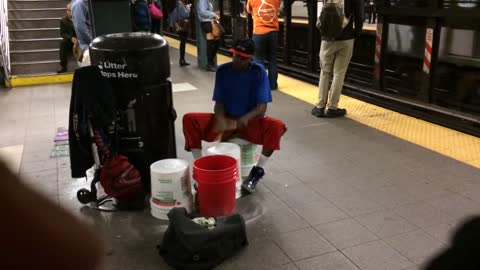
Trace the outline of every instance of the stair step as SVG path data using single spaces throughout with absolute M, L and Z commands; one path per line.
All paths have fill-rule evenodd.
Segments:
M 8 8 L 11 9 L 26 9 L 45 8 L 66 8 L 67 2 L 62 0 L 9 0 L 8 3 Z
M 12 63 L 13 62 L 34 62 L 54 60 L 59 60 L 59 49 L 44 49 L 40 50 L 24 50 L 10 51 L 10 55 Z
M 60 44 L 61 38 L 45 38 L 43 39 L 23 39 L 15 40 L 11 39 L 10 42 L 10 50 L 16 51 L 21 50 L 30 50 L 51 49 L 58 49 Z
M 59 20 L 62 18 L 26 18 L 24 19 L 9 19 L 9 29 L 13 29 L 42 28 L 52 28 L 59 27 Z
M 64 7 L 62 8 L 46 8 L 24 9 L 10 9 L 8 10 L 9 18 L 12 19 L 33 18 L 49 18 L 62 17 L 66 15 L 66 12 Z
M 18 62 L 12 62 L 11 64 L 12 74 L 15 75 L 29 74 L 50 73 L 55 73 L 59 66 L 59 60 L 52 60 L 48 61 L 40 61 Z
M 9 31 L 9 35 L 10 39 L 27 39 L 48 38 L 56 38 L 60 37 L 60 29 L 58 28 L 33 28 L 31 29 L 10 29 Z
M 11 63 L 12 74 L 16 76 L 25 76 L 46 75 L 50 75 L 55 74 L 59 67 L 59 60 L 50 60 L 46 61 L 38 61 L 16 62 Z M 68 67 L 68 72 L 73 72 L 78 66 L 73 57 L 74 56 L 69 56 Z

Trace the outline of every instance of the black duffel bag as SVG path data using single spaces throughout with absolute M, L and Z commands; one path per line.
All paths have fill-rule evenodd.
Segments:
M 246 226 L 243 217 L 237 214 L 226 217 L 216 218 L 216 227 L 210 230 L 194 222 L 184 208 L 173 208 L 168 214 L 170 223 L 158 248 L 160 254 L 168 264 L 176 269 L 183 270 L 205 270 L 212 269 L 220 264 L 226 259 L 232 256 L 248 244 L 246 233 Z

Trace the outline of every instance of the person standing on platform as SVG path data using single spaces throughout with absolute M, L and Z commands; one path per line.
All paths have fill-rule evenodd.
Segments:
M 278 15 L 281 7 L 281 0 L 248 0 L 246 7 L 246 11 L 252 15 L 254 27 L 253 28 L 253 36 L 252 38 L 255 43 L 255 61 L 264 64 L 266 60 L 268 63 L 268 76 L 271 90 L 277 90 L 278 86 L 277 79 L 278 79 L 277 62 L 278 33 L 279 29 Z
M 327 0 L 322 9 L 321 14 L 317 21 L 317 26 L 321 33 L 320 64 L 321 70 L 319 84 L 319 95 L 317 105 L 312 109 L 311 113 L 318 117 L 343 117 L 346 113 L 346 109 L 338 108 L 339 99 L 343 88 L 344 80 L 353 52 L 354 42 L 355 38 L 359 37 L 363 27 L 364 17 L 364 0 L 342 0 L 339 2 L 331 2 Z M 329 85 L 333 72 L 333 78 L 330 88 Z
M 72 19 L 74 28 L 77 38 L 78 43 L 80 50 L 79 56 L 77 59 L 77 61 L 81 62 L 81 65 L 89 65 L 90 61 L 88 51 L 89 46 L 93 39 L 92 34 L 91 23 L 87 0 L 73 0 L 72 3 Z
M 170 27 L 174 28 L 180 39 L 180 55 L 179 64 L 181 67 L 190 65 L 185 59 L 186 42 L 191 25 L 190 22 L 190 18 L 191 4 L 187 4 L 185 0 L 176 0 L 172 11 L 169 18 Z
M 235 42 L 234 46 L 229 51 L 233 53 L 233 61 L 219 66 L 216 72 L 213 100 L 215 101 L 214 113 L 186 113 L 183 118 L 183 128 L 185 139 L 185 150 L 192 152 L 194 159 L 201 157 L 202 140 L 210 142 L 217 141 L 224 141 L 234 137 L 239 137 L 255 144 L 263 146 L 262 153 L 257 165 L 252 168 L 247 178 L 242 185 L 242 189 L 248 193 L 254 193 L 259 180 L 265 175 L 264 167 L 275 150 L 279 150 L 281 137 L 287 130 L 286 126 L 281 120 L 266 116 L 267 104 L 273 101 L 267 75 L 263 66 L 251 60 L 255 47 L 254 42 L 249 39 L 242 39 Z
M 154 16 L 151 11 L 152 8 L 151 5 L 155 5 L 155 8 L 161 11 L 162 12 L 161 15 L 163 15 L 163 9 L 161 0 L 150 0 L 149 3 L 150 12 L 151 18 L 151 33 L 162 35 L 162 24 L 163 16 L 160 18 L 154 18 Z
M 59 54 L 60 60 L 60 67 L 57 73 L 63 73 L 67 71 L 68 60 L 68 56 L 72 51 L 74 45 L 77 41 L 73 25 L 72 19 L 72 15 L 71 4 L 68 4 L 66 8 L 66 16 L 60 20 L 60 32 L 62 39 L 60 42 Z
M 130 6 L 131 4 L 132 28 L 134 32 L 150 32 L 152 28 L 152 21 L 150 13 L 150 9 L 147 0 L 132 0 Z
M 220 19 L 219 15 L 214 12 L 213 5 L 211 0 L 198 0 L 197 5 L 197 10 L 198 18 L 201 24 L 201 28 L 206 37 L 207 47 L 207 60 L 208 62 L 207 67 L 207 71 L 211 71 L 214 72 L 216 67 L 215 60 L 216 54 L 218 50 L 219 46 L 219 41 L 213 34 L 213 21 Z

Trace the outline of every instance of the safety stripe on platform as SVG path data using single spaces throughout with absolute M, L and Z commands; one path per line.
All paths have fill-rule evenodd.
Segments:
M 371 104 L 343 95 L 342 96 L 339 105 L 348 109 L 347 117 L 353 120 L 386 133 L 444 155 L 475 167 L 480 168 L 480 138 L 476 137 L 419 119 L 405 115 Z M 311 104 L 315 104 L 317 100 L 318 90 L 317 86 L 279 74 L 278 81 L 279 91 L 287 94 Z M 191 44 L 187 44 L 186 51 L 189 55 L 197 56 L 197 48 Z M 179 48 L 179 41 L 171 38 L 165 37 L 172 48 Z M 231 58 L 218 54 L 216 59 L 220 64 L 231 60 Z
M 10 81 L 12 87 L 28 86 L 37 85 L 51 84 L 60 83 L 67 83 L 72 82 L 73 78 L 73 73 L 68 73 L 70 74 L 61 74 L 33 76 L 25 77 L 12 77 L 11 81 Z M 9 82 L 5 80 L 5 84 L 8 88 Z

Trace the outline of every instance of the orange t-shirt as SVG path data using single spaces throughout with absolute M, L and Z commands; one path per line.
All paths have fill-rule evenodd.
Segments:
M 279 10 L 281 5 L 281 0 L 248 0 L 246 7 L 248 13 L 252 14 L 254 25 L 253 34 L 265 34 L 270 32 L 279 30 L 278 15 Z

